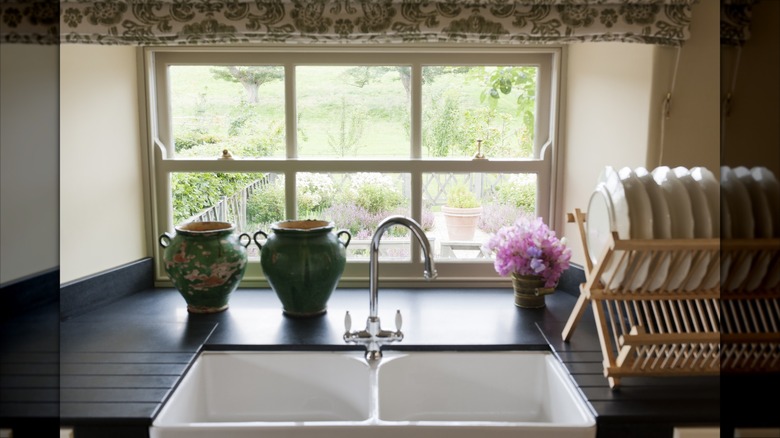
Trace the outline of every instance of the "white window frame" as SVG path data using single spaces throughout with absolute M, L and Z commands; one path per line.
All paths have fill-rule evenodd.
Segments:
M 142 48 L 144 92 L 144 119 L 147 129 L 143 155 L 148 164 L 149 201 L 151 205 L 149 223 L 149 244 L 156 262 L 155 285 L 162 288 L 172 286 L 161 264 L 162 251 L 156 239 L 163 233 L 174 230 L 170 194 L 170 174 L 177 172 L 245 172 L 276 173 L 285 175 L 286 211 L 296 213 L 295 178 L 296 172 L 352 173 L 358 169 L 363 172 L 408 173 L 411 177 L 411 216 L 419 221 L 422 213 L 422 174 L 430 173 L 535 173 L 537 178 L 537 215 L 552 227 L 556 212 L 556 187 L 558 115 L 560 106 L 561 60 L 563 48 L 559 46 L 529 47 L 439 45 L 433 46 L 369 46 L 365 47 L 295 46 Z M 170 105 L 167 94 L 167 66 L 176 64 L 233 65 L 285 65 L 285 119 L 286 157 L 231 160 L 171 158 L 174 145 L 170 119 Z M 534 153 L 534 159 L 495 159 L 483 160 L 422 158 L 421 126 L 422 114 L 421 71 L 423 65 L 509 65 L 514 64 L 535 65 L 539 68 Z M 409 158 L 373 160 L 366 159 L 298 158 L 296 152 L 295 65 L 394 65 L 411 65 L 411 150 Z M 381 261 L 379 270 L 382 287 L 506 287 L 508 279 L 497 275 L 491 262 L 472 260 L 436 260 L 439 277 L 434 281 L 424 281 L 419 244 L 412 238 L 411 261 Z M 368 287 L 368 261 L 349 261 L 338 287 Z M 258 261 L 250 262 L 240 287 L 269 287 Z

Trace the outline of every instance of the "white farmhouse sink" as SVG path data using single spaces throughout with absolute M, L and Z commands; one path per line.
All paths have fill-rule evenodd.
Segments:
M 387 352 L 378 364 L 368 365 L 361 352 L 204 352 L 197 359 L 161 410 L 150 429 L 150 438 L 251 437 L 363 437 L 367 434 L 380 437 L 474 437 L 565 437 L 595 438 L 595 420 L 563 368 L 551 354 L 543 352 Z

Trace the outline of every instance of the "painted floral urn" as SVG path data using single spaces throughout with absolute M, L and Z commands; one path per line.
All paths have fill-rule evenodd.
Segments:
M 351 235 L 347 229 L 333 233 L 335 223 L 321 220 L 288 220 L 275 223 L 271 225 L 272 234 L 259 231 L 254 235 L 254 240 L 260 249 L 261 265 L 266 278 L 283 305 L 283 314 L 294 317 L 310 317 L 320 315 L 327 311 L 327 303 L 344 271 L 346 260 L 346 249 L 351 239 Z M 264 241 L 258 239 L 263 235 Z
M 174 285 L 185 299 L 189 313 L 216 313 L 227 309 L 230 294 L 237 288 L 244 275 L 247 264 L 247 247 L 251 242 L 251 236 L 245 233 L 236 236 L 234 224 L 225 222 L 191 222 L 176 228 L 175 234 L 163 233 L 158 240 L 164 250 L 163 255 L 164 268 Z

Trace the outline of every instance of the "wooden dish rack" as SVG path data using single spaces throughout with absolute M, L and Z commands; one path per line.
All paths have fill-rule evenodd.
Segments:
M 750 292 L 740 289 L 721 293 L 721 283 L 731 272 L 721 273 L 721 257 L 731 261 L 727 270 L 734 268 L 743 257 L 769 257 L 772 261 L 780 256 L 780 239 L 737 240 L 723 241 L 719 239 L 620 239 L 614 231 L 594 265 L 589 254 L 585 226 L 586 215 L 578 209 L 568 215 L 568 221 L 577 223 L 586 262 L 586 282 L 580 285 L 580 295 L 562 333 L 563 341 L 569 341 L 587 306 L 591 301 L 603 358 L 604 374 L 613 390 L 618 387 L 623 376 L 662 376 L 717 375 L 724 372 L 780 371 L 780 288 L 760 288 Z M 710 280 L 700 282 L 708 287 L 686 290 L 685 285 L 695 272 Z M 684 279 L 671 285 L 677 266 L 690 266 Z M 659 266 L 668 268 L 666 278 L 658 282 Z M 646 278 L 637 277 L 641 266 L 645 266 Z

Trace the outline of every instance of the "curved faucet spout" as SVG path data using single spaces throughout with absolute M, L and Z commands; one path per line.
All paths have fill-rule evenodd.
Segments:
M 376 318 L 378 311 L 378 260 L 380 240 L 387 229 L 395 225 L 400 225 L 410 229 L 419 242 L 422 248 L 424 257 L 424 278 L 429 279 L 433 279 L 437 276 L 431 250 L 430 243 L 420 225 L 412 219 L 404 216 L 397 215 L 385 218 L 378 226 L 373 236 L 370 247 L 370 270 L 369 275 L 370 285 L 370 314 L 369 318 Z
M 400 309 L 396 313 L 395 323 L 396 331 L 383 330 L 378 315 L 378 260 L 380 240 L 385 231 L 393 225 L 401 225 L 411 230 L 421 244 L 424 256 L 424 278 L 429 279 L 436 278 L 436 271 L 434 265 L 430 243 L 419 224 L 412 219 L 402 216 L 390 216 L 383 220 L 379 225 L 373 236 L 370 247 L 370 313 L 367 319 L 365 330 L 351 331 L 352 321 L 348 311 L 345 316 L 345 332 L 343 337 L 345 341 L 363 344 L 366 348 L 366 360 L 371 361 L 380 360 L 382 356 L 381 347 L 384 344 L 403 340 L 404 335 L 401 331 L 402 319 Z

